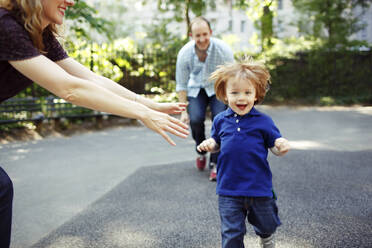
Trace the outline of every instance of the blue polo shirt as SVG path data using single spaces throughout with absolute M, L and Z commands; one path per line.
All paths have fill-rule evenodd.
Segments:
M 217 177 L 217 186 L 216 191 L 218 195 L 235 196 L 264 197 L 272 197 L 272 174 L 267 160 L 268 152 L 268 148 L 273 147 L 276 139 L 281 137 L 279 130 L 269 116 L 260 112 L 253 107 L 249 113 L 243 116 L 238 115 L 229 108 L 216 116 L 213 122 L 211 136 L 220 146 L 220 153 L 218 158 Z

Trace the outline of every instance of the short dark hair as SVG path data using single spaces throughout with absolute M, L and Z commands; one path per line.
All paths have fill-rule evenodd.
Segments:
M 190 22 L 189 29 L 192 34 L 192 28 L 193 24 L 200 22 L 204 22 L 207 23 L 208 26 L 211 31 L 211 26 L 209 21 L 204 17 L 203 16 L 199 16 L 195 18 Z

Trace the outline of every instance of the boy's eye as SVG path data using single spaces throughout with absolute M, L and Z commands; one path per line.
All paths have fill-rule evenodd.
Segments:
M 244 93 L 248 95 L 252 93 L 250 91 L 246 91 L 246 92 Z

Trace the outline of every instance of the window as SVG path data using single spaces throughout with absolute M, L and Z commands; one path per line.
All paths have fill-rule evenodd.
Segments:
M 245 32 L 246 26 L 245 28 L 246 24 L 246 21 L 245 20 L 241 20 L 240 31 L 240 32 L 244 33 L 242 32 Z
M 278 9 L 281 9 L 279 10 L 283 9 L 283 0 L 278 0 Z
M 368 34 L 367 29 L 368 25 L 367 16 L 365 15 L 363 15 L 362 20 L 360 22 L 361 25 L 363 25 L 363 27 L 358 33 L 359 38 L 358 36 L 358 38 L 361 40 L 367 40 L 368 36 L 367 38 Z
M 216 28 L 217 24 L 217 19 L 215 18 L 211 18 L 210 21 L 211 29 L 214 30 Z
M 361 34 L 361 40 L 367 40 L 367 26 L 365 23 L 366 26 L 363 27 L 363 30 L 362 28 L 360 32 Z
M 228 31 L 232 31 L 233 29 L 233 20 L 230 19 L 228 23 Z

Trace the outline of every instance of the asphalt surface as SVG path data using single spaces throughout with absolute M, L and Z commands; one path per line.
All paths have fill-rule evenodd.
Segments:
M 29 142 L 15 142 L 0 146 L 0 163 L 12 178 L 15 190 L 12 248 L 99 247 L 199 248 L 220 247 L 219 217 L 214 183 L 208 182 L 208 171 L 198 172 L 194 166 L 194 149 L 191 137 L 185 140 L 175 138 L 177 146 L 172 148 L 159 136 L 143 127 L 124 127 L 68 137 L 52 138 Z M 372 108 L 293 108 L 260 106 L 261 110 L 271 115 L 284 136 L 291 141 L 293 148 L 285 157 L 269 156 L 275 189 L 278 195 L 279 214 L 283 224 L 276 232 L 277 248 L 350 247 L 371 248 L 372 242 Z M 247 226 L 246 247 L 258 247 L 258 241 L 251 226 Z

